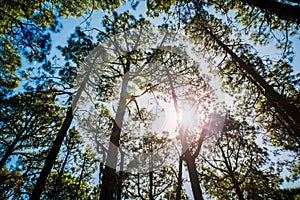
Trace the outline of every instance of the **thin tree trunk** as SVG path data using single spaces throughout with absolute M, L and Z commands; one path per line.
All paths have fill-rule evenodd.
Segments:
M 300 134 L 300 113 L 298 108 L 294 105 L 289 103 L 285 97 L 277 93 L 272 86 L 271 86 L 255 71 L 255 67 L 248 63 L 244 61 L 230 49 L 206 27 L 203 27 L 206 33 L 208 33 L 214 41 L 224 49 L 239 65 L 238 67 L 247 77 L 259 90 L 268 100 L 275 109 L 289 126 L 290 130 L 291 130 L 293 135 L 299 144 Z
M 188 147 L 188 144 L 186 140 L 186 134 L 184 129 L 183 128 L 179 119 L 179 113 L 180 111 L 178 102 L 173 83 L 172 79 L 169 72 L 167 68 L 166 69 L 167 76 L 170 84 L 173 102 L 177 117 L 177 122 L 179 129 L 180 138 L 182 147 L 182 153 L 183 159 L 187 164 L 190 181 L 193 193 L 194 199 L 197 200 L 203 200 L 202 192 L 200 187 L 200 183 L 198 177 L 198 175 L 195 163 L 195 157 L 198 155 L 192 156 L 190 151 Z M 198 154 L 200 150 L 201 149 L 199 149 Z M 201 144 L 202 146 L 202 141 Z
M 153 189 L 154 188 L 153 183 L 153 158 L 152 154 L 150 154 L 149 167 L 149 187 L 150 185 L 149 190 L 149 200 L 154 200 Z M 149 147 L 150 152 L 153 152 L 152 142 L 150 140 Z
M 0 171 L 5 165 L 5 164 L 7 161 L 9 157 L 13 152 L 16 144 L 20 141 L 20 137 L 19 136 L 18 138 L 19 134 L 15 140 L 14 140 L 12 144 L 9 145 L 7 150 L 1 159 L 0 164 Z
M 153 191 L 153 171 L 150 171 L 149 174 L 149 200 L 154 200 Z
M 67 111 L 66 116 L 60 129 L 57 135 L 49 152 L 45 161 L 44 166 L 36 183 L 33 190 L 32 194 L 30 195 L 30 199 L 33 200 L 39 200 L 44 189 L 46 184 L 47 179 L 51 171 L 59 152 L 64 139 L 66 136 L 74 116 L 74 112 L 76 111 L 78 101 L 88 81 L 90 73 L 92 69 L 92 67 L 91 66 L 78 90 L 72 103 L 72 107 L 69 107 Z
M 114 121 L 113 129 L 111 134 L 108 152 L 107 155 L 107 159 L 105 167 L 102 178 L 102 186 L 100 196 L 100 200 L 113 200 L 114 194 L 114 192 L 116 188 L 116 171 L 118 151 L 119 144 L 120 140 L 121 128 L 123 123 L 123 119 L 125 114 L 127 99 L 128 93 L 127 89 L 129 80 L 129 68 L 130 64 L 128 59 L 126 66 L 126 70 L 124 70 L 124 77 L 122 83 L 121 93 L 115 120 Z
M 234 189 L 235 189 L 239 200 L 245 200 L 243 194 L 242 189 L 241 191 L 240 184 L 239 185 L 238 181 L 235 177 L 232 167 L 232 166 L 230 162 L 227 158 L 228 158 L 225 154 L 224 150 L 223 149 L 219 144 L 218 146 L 222 154 L 222 156 L 225 162 L 226 167 L 229 173 L 229 177 L 230 177 L 233 183 L 234 187 Z
M 181 196 L 182 184 L 182 158 L 180 155 L 179 159 L 179 163 L 178 176 L 177 181 L 176 196 L 176 200 L 181 200 Z
M 87 156 L 85 156 L 83 162 L 82 167 L 80 168 L 82 168 L 79 179 L 78 181 L 79 181 L 76 187 L 76 190 L 74 191 L 74 195 L 72 199 L 72 200 L 76 200 L 78 195 L 78 191 L 80 190 L 81 183 L 82 181 L 85 168 L 85 167 Z
M 230 176 L 233 182 L 234 186 L 235 189 L 239 200 L 245 200 L 243 194 L 243 192 L 241 190 L 240 185 L 234 176 L 233 172 L 231 175 L 230 173 Z

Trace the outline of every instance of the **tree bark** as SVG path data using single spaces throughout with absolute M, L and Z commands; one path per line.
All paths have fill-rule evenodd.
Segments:
M 198 177 L 198 173 L 196 167 L 195 161 L 191 154 L 189 150 L 187 150 L 184 154 L 184 160 L 185 160 L 187 164 L 190 181 L 193 193 L 194 199 L 197 200 L 204 200 L 202 193 L 202 191 L 200 187 L 200 183 Z
M 122 151 L 120 151 L 121 156 L 120 169 L 118 177 L 117 190 L 117 200 L 121 200 L 122 198 L 123 183 L 124 167 L 124 152 Z
M 149 200 L 154 200 L 153 191 L 153 171 L 150 171 L 149 174 L 149 187 L 150 185 L 149 190 Z
M 264 1 L 258 0 L 239 0 L 242 2 L 251 6 L 258 7 L 262 11 L 267 14 L 273 14 L 277 16 L 278 18 L 299 24 L 300 22 L 300 17 L 299 12 L 300 14 L 300 9 L 299 5 L 297 6 L 291 5 L 286 3 L 282 3 L 274 0 L 262 0 Z
M 179 163 L 178 176 L 177 181 L 176 196 L 176 200 L 180 200 L 181 198 L 182 182 L 182 158 L 180 155 L 179 159 Z
M 124 70 L 124 77 L 122 83 L 122 87 L 116 117 L 114 121 L 113 129 L 111 134 L 108 152 L 107 155 L 107 159 L 105 167 L 102 178 L 102 186 L 100 196 L 100 200 L 113 200 L 114 196 L 114 192 L 116 188 L 116 171 L 118 151 L 118 148 L 120 144 L 120 140 L 121 128 L 123 123 L 123 119 L 125 114 L 127 99 L 128 93 L 127 89 L 129 80 L 129 68 L 130 64 L 128 59 L 127 63 L 126 70 Z
M 188 144 L 186 140 L 186 134 L 184 128 L 183 128 L 179 119 L 179 113 L 180 111 L 177 97 L 171 76 L 167 68 L 166 67 L 166 72 L 168 80 L 170 84 L 171 92 L 175 110 L 177 117 L 177 122 L 179 129 L 180 138 L 182 147 L 182 158 L 187 164 L 190 181 L 193 193 L 194 199 L 197 200 L 204 200 L 200 186 L 200 181 L 199 183 L 198 175 L 195 163 L 195 159 L 197 155 L 192 156 L 192 155 L 189 149 Z M 199 147 L 198 154 L 199 154 L 201 146 L 197 146 Z M 202 145 L 202 140 L 198 145 Z
M 206 27 L 203 27 L 204 31 L 211 36 L 212 39 L 217 42 L 218 45 L 224 49 L 224 51 L 228 53 L 239 65 L 238 67 L 247 77 L 258 89 L 268 100 L 275 109 L 277 113 L 279 113 L 283 120 L 288 124 L 290 129 L 293 135 L 297 140 L 299 144 L 300 137 L 300 113 L 298 108 L 294 105 L 289 103 L 285 97 L 277 93 L 272 86 L 269 85 L 255 70 L 255 66 L 252 65 L 244 61 L 230 49 Z
M 78 101 L 88 81 L 90 73 L 91 73 L 92 67 L 90 67 L 83 81 L 78 90 L 72 103 L 72 107 L 69 107 L 67 111 L 66 116 L 60 129 L 57 135 L 49 152 L 45 161 L 44 166 L 36 183 L 33 190 L 32 194 L 30 195 L 30 199 L 33 200 L 39 200 L 44 189 L 46 184 L 47 179 L 51 171 L 59 152 L 64 139 L 66 137 L 68 130 L 71 125 L 74 116 L 74 112 L 76 111 Z

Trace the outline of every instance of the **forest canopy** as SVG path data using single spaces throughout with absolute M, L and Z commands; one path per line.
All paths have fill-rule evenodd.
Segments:
M 112 200 L 131 199 L 152 200 L 167 199 L 171 200 L 190 199 L 202 200 L 207 199 L 270 199 L 291 200 L 300 198 L 300 51 L 300 1 L 294 0 L 238 0 L 181 0 L 177 1 L 139 0 L 120 1 L 94 0 L 25 1 L 1 1 L 0 56 L 0 199 L 71 199 L 89 199 Z

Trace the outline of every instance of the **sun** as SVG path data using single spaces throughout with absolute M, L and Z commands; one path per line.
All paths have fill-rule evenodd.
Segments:
M 179 113 L 176 113 L 176 111 L 172 102 L 171 102 L 169 103 L 162 104 L 164 108 L 165 112 L 165 119 L 164 126 L 160 128 L 162 129 L 160 130 L 165 131 L 169 133 L 169 137 L 174 138 L 179 135 L 179 128 L 182 127 L 186 130 L 194 130 L 198 127 L 201 122 L 202 118 L 201 109 L 196 105 L 188 104 L 184 104 L 180 106 L 180 107 Z
M 193 127 L 197 123 L 198 115 L 198 107 L 190 104 L 184 104 L 181 106 L 180 115 L 180 119 L 181 125 L 184 129 L 188 129 Z
M 147 109 L 147 112 L 151 113 L 154 117 L 149 128 L 154 132 L 159 135 L 166 132 L 170 135 L 167 137 L 174 138 L 179 136 L 179 129 L 182 127 L 186 131 L 191 132 L 197 131 L 203 122 L 205 117 L 205 112 L 202 106 L 204 105 L 194 102 L 183 101 L 179 103 L 179 111 L 177 114 L 173 101 L 165 102 L 159 99 L 153 99 L 150 95 L 149 99 L 144 99 L 144 105 Z

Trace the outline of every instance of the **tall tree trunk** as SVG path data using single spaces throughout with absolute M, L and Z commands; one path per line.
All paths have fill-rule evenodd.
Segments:
M 124 152 L 120 150 L 121 157 L 120 168 L 119 174 L 118 176 L 117 191 L 117 200 L 121 200 L 122 198 L 123 181 L 124 167 Z
M 176 196 L 176 200 L 181 200 L 182 183 L 182 163 L 183 165 L 182 160 L 182 156 L 180 156 L 179 159 L 179 163 L 178 176 L 177 181 Z
M 179 129 L 180 138 L 182 147 L 182 155 L 183 159 L 187 164 L 190 181 L 193 193 L 194 199 L 197 200 L 203 200 L 202 192 L 200 187 L 200 183 L 198 177 L 198 175 L 195 163 L 196 153 L 193 157 L 189 149 L 186 139 L 187 136 L 183 127 L 179 119 L 179 113 L 180 111 L 177 96 L 175 92 L 175 87 L 174 87 L 172 79 L 169 72 L 167 68 L 166 67 L 166 71 L 171 90 L 174 106 L 177 117 L 177 122 Z M 200 150 L 201 146 L 197 146 L 199 147 L 198 155 Z M 198 144 L 202 145 L 203 140 Z
M 184 154 L 184 160 L 186 161 L 189 175 L 191 185 L 193 193 L 194 199 L 197 200 L 204 200 L 202 193 L 202 191 L 200 187 L 200 181 L 199 183 L 198 173 L 196 167 L 195 161 L 191 154 L 189 150 L 187 150 Z
M 55 200 L 58 198 L 59 194 L 58 188 L 60 188 L 61 184 L 61 177 L 63 176 L 64 170 L 68 160 L 69 154 L 70 156 L 70 151 L 67 151 L 67 153 L 61 166 L 58 172 L 58 175 L 55 181 L 55 183 L 52 194 L 50 194 L 50 199 Z
M 235 177 L 233 173 L 231 173 L 230 176 L 233 182 L 234 186 L 235 189 L 239 200 L 245 200 L 243 194 L 242 189 L 241 191 L 240 185 Z
M 294 6 L 290 4 L 286 3 L 282 3 L 274 0 L 263 0 L 265 1 L 257 0 L 239 0 L 242 2 L 251 6 L 257 7 L 263 12 L 269 14 L 273 14 L 277 16 L 278 16 L 278 18 L 299 24 L 300 22 L 300 17 L 299 12 L 300 14 L 300 8 L 298 4 L 298 6 Z
M 149 174 L 149 200 L 154 200 L 153 191 L 153 171 L 150 171 Z
M 150 154 L 149 167 L 149 187 L 150 185 L 149 190 L 149 200 L 154 200 L 153 189 L 154 188 L 153 181 L 154 177 L 153 176 L 153 157 L 152 153 Z M 154 152 L 153 151 L 152 143 L 150 140 L 149 147 L 150 152 Z
M 59 152 L 64 139 L 66 136 L 69 128 L 73 119 L 77 106 L 77 104 L 82 93 L 87 84 L 89 77 L 90 74 L 92 70 L 92 67 L 90 67 L 74 98 L 72 103 L 72 107 L 69 107 L 67 111 L 66 116 L 63 122 L 62 126 L 59 131 L 48 154 L 44 164 L 43 168 L 37 181 L 34 187 L 32 194 L 30 195 L 30 199 L 33 200 L 39 200 L 44 189 L 46 184 L 47 179 L 51 171 Z
M 244 73 L 247 77 L 258 89 L 268 100 L 275 109 L 277 113 L 279 113 L 283 120 L 288 124 L 293 136 L 298 142 L 300 145 L 300 112 L 295 105 L 289 103 L 287 99 L 283 96 L 277 93 L 272 86 L 271 86 L 256 72 L 255 67 L 249 63 L 244 61 L 237 55 L 226 45 L 210 31 L 207 27 L 203 27 L 206 33 L 210 35 L 213 40 L 217 42 L 217 44 L 225 50 L 233 59 L 233 60 L 239 64 L 238 68 Z
M 129 76 L 129 68 L 130 64 L 128 59 L 127 62 L 126 70 L 124 70 L 124 77 L 122 83 L 121 93 L 115 120 L 114 119 L 113 129 L 110 137 L 110 141 L 107 155 L 107 159 L 105 167 L 102 178 L 102 186 L 100 196 L 100 200 L 113 200 L 114 194 L 114 192 L 116 188 L 116 169 L 117 163 L 118 149 L 120 142 L 120 137 L 123 120 L 125 113 L 128 93 L 127 88 L 128 88 Z

